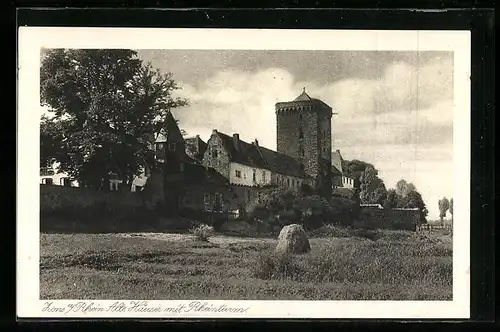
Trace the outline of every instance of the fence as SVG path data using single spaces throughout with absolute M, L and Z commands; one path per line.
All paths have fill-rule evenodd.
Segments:
M 441 225 L 423 224 L 417 226 L 417 231 L 428 231 L 430 232 L 434 230 L 452 230 L 453 226 L 449 224 Z

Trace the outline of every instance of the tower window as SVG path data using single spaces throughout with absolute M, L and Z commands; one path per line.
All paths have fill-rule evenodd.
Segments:
M 212 150 L 212 158 L 217 158 L 218 156 L 218 152 L 214 147 Z
M 265 181 L 266 179 L 266 173 L 267 172 L 263 171 L 262 176 L 262 181 Z
M 253 170 L 253 181 L 256 181 L 256 172 L 257 171 Z

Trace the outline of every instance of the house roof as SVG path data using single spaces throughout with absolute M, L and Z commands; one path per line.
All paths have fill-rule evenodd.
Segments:
M 223 185 L 227 185 L 229 184 L 228 180 L 214 169 L 213 168 L 204 166 L 198 163 L 192 163 L 186 162 L 184 168 L 184 179 L 185 183 L 197 184 L 204 183 L 210 183 Z
M 280 102 L 276 103 L 275 106 L 276 109 L 300 109 L 304 108 L 307 109 L 312 109 L 312 106 L 319 106 L 320 110 L 326 111 L 330 113 L 332 112 L 332 108 L 320 99 L 312 98 L 306 93 L 304 88 L 303 92 L 292 101 Z
M 343 160 L 339 150 L 337 150 L 332 152 L 332 168 L 335 168 L 340 174 L 341 176 L 343 173 Z
M 253 167 L 267 169 L 275 173 L 297 177 L 306 178 L 308 177 L 302 169 L 299 162 L 295 159 L 291 157 L 266 148 L 258 145 L 258 143 L 248 143 L 238 138 L 238 146 L 237 148 L 233 137 L 219 132 L 215 132 L 221 140 L 227 152 L 229 153 L 230 161 Z
M 165 116 L 164 125 L 156 135 L 155 139 L 155 143 L 164 143 L 171 139 L 175 141 L 183 140 L 181 132 L 177 124 L 177 122 L 170 111 L 167 111 Z
M 186 153 L 193 158 L 199 162 L 203 159 L 204 154 L 207 148 L 207 143 L 202 140 L 198 134 L 196 137 L 190 137 L 185 139 L 186 144 Z
M 342 172 L 339 170 L 332 164 L 332 175 L 342 176 Z
M 293 100 L 295 101 L 309 101 L 314 100 L 305 92 L 305 88 L 304 90 L 298 97 Z

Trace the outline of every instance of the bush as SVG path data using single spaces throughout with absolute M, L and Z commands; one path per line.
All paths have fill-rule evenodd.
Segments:
M 194 235 L 198 240 L 203 241 L 208 241 L 208 240 L 214 233 L 214 228 L 211 226 L 204 224 L 199 225 L 199 226 L 191 228 L 190 233 Z
M 326 225 L 311 232 L 310 235 L 313 237 L 332 237 L 341 238 L 350 237 L 354 236 L 353 229 L 345 227 L 332 224 L 326 224 Z

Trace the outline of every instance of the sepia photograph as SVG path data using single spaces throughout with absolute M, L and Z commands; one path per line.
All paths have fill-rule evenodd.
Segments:
M 161 44 L 150 34 L 148 46 L 137 41 L 144 29 L 135 29 L 135 34 L 111 33 L 96 42 L 89 31 L 86 40 L 61 28 L 50 30 L 38 43 L 29 74 L 34 83 L 29 93 L 39 98 L 29 101 L 29 119 L 37 132 L 19 132 L 34 138 L 28 145 L 30 176 L 24 180 L 38 208 L 24 224 L 34 233 L 22 251 L 32 254 L 25 262 L 36 274 L 29 277 L 38 293 L 35 312 L 50 315 L 178 315 L 221 315 L 260 316 L 259 303 L 297 313 L 300 303 L 320 305 L 324 300 L 350 311 L 357 302 L 375 315 L 406 303 L 456 304 L 460 315 L 468 308 L 468 186 L 456 180 L 468 177 L 469 103 L 468 58 L 462 59 L 452 42 L 458 40 L 468 46 L 469 35 L 426 32 L 425 38 L 417 32 L 394 32 L 393 38 L 367 48 L 365 40 L 383 39 L 358 31 L 358 42 L 347 33 L 319 48 L 292 46 L 315 36 L 313 31 L 287 32 L 287 38 L 257 40 L 262 31 L 248 30 L 258 38 L 244 38 L 244 32 L 234 32 L 225 40 L 218 31 L 204 30 L 219 42 L 211 46 L 202 33 L 189 47 L 194 32 L 177 31 L 169 46 L 167 28 Z M 366 308 L 371 303 L 387 304 L 379 310 Z M 414 316 L 429 314 L 412 310 Z M 244 45 L 230 42 L 245 39 Z M 61 39 L 53 38 L 60 29 Z M 454 316 L 451 309 L 442 314 Z

